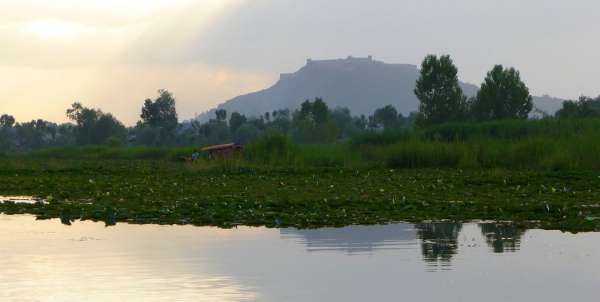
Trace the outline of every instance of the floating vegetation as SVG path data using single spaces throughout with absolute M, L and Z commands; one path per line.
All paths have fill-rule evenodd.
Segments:
M 41 196 L 45 202 L 26 203 L 7 200 L 0 204 L 0 212 L 7 214 L 34 214 L 40 219 L 59 218 L 66 224 L 79 220 L 103 221 L 109 226 L 119 222 L 140 223 L 209 225 L 230 228 L 238 225 L 311 228 L 330 226 L 337 227 L 356 224 L 383 224 L 400 221 L 415 222 L 442 220 L 452 222 L 477 220 L 512 221 L 522 225 L 571 231 L 591 231 L 600 229 L 600 207 L 595 206 L 600 199 L 600 179 L 595 171 L 568 172 L 489 169 L 485 170 L 473 169 L 331 169 L 247 168 L 238 170 L 217 168 L 205 169 L 185 164 L 162 161 L 22 161 L 2 162 L 3 167 L 0 171 L 0 194 L 7 196 Z

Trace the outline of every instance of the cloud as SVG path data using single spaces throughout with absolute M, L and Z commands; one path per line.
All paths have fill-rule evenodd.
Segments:
M 590 26 L 600 8 L 600 3 L 592 0 L 573 2 L 557 0 L 517 0 L 495 1 L 466 0 L 456 1 L 422 0 L 378 0 L 374 1 L 350 0 L 255 0 L 242 3 L 227 11 L 210 25 L 209 29 L 200 33 L 191 40 L 181 58 L 184 62 L 201 61 L 218 65 L 226 64 L 249 70 L 259 70 L 267 72 L 286 72 L 298 68 L 307 57 L 320 58 L 333 58 L 351 55 L 361 56 L 372 55 L 379 59 L 390 62 L 418 64 L 427 53 L 449 53 L 454 57 L 464 80 L 478 84 L 493 65 L 499 63 L 519 68 L 535 93 L 549 93 L 564 97 L 575 97 L 581 93 L 596 94 L 599 90 L 593 82 L 599 75 L 600 66 L 590 49 L 597 49 L 600 43 L 594 36 L 600 36 L 600 28 Z
M 167 88 L 176 94 L 181 118 L 188 119 L 223 100 L 251 90 L 255 90 L 270 84 L 274 77 L 263 73 L 243 71 L 231 66 L 208 64 L 201 61 L 182 63 L 178 49 L 184 48 L 191 35 L 200 34 L 205 26 L 233 1 L 217 0 L 168 2 L 159 0 L 143 1 L 91 1 L 82 6 L 81 1 L 64 1 L 57 1 L 55 6 L 41 5 L 40 1 L 10 2 L 1 5 L 12 6 L 12 11 L 29 11 L 28 18 L 14 18 L 0 24 L 0 38 L 11 42 L 0 50 L 0 72 L 5 99 L 0 100 L 0 112 L 12 113 L 21 121 L 40 117 L 55 121 L 66 121 L 64 111 L 73 101 L 80 101 L 88 106 L 97 107 L 114 114 L 129 125 L 134 124 L 138 120 L 141 103 L 145 98 L 153 97 L 159 88 Z M 135 3 L 145 8 L 143 15 L 137 11 Z
M 599 94 L 596 79 L 600 77 L 600 67 L 595 50 L 599 47 L 600 28 L 593 26 L 600 3 L 594 0 L 572 2 L 559 0 L 516 0 L 494 1 L 468 0 L 449 1 L 429 0 L 218 0 L 54 0 L 5 0 L 0 2 L 0 39 L 4 42 L 0 50 L 0 81 L 3 85 L 3 97 L 0 101 L 0 112 L 15 113 L 20 120 L 40 117 L 59 121 L 64 119 L 64 109 L 75 99 L 114 113 L 130 125 L 137 120 L 140 102 L 160 88 L 168 88 L 178 96 L 180 116 L 187 118 L 233 96 L 270 86 L 280 72 L 290 72 L 299 68 L 307 58 L 329 58 L 372 55 L 377 59 L 392 63 L 419 63 L 427 53 L 450 53 L 459 67 L 461 79 L 478 84 L 493 65 L 499 63 L 518 68 L 534 93 L 576 98 L 581 93 L 592 95 Z

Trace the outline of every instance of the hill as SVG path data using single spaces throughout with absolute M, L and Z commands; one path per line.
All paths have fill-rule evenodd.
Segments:
M 345 59 L 327 60 L 314 60 L 308 59 L 306 65 L 294 73 L 281 74 L 279 81 L 269 88 L 260 91 L 239 96 L 225 102 L 216 109 L 225 109 L 229 112 L 239 112 L 249 116 L 257 116 L 274 110 L 287 108 L 292 110 L 298 108 L 304 100 L 322 97 L 332 108 L 339 107 L 348 107 L 354 115 L 371 115 L 375 109 L 391 104 L 395 106 L 399 111 L 406 115 L 418 109 L 418 100 L 413 92 L 419 73 L 417 66 L 405 64 L 389 64 L 375 60 L 370 56 L 366 58 L 359 58 L 349 57 Z M 549 107 L 544 99 L 536 98 L 536 107 L 552 114 L 556 109 L 556 101 L 552 101 Z M 475 85 L 467 83 L 461 83 L 464 93 L 469 96 L 475 95 L 478 89 Z M 198 116 L 198 120 L 205 121 L 214 116 L 215 108 Z M 545 99 L 557 100 L 546 96 Z

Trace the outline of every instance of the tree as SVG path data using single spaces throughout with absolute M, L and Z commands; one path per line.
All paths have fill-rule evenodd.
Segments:
M 333 123 L 338 131 L 338 138 L 347 138 L 352 136 L 356 134 L 361 130 L 358 126 L 354 118 L 352 117 L 350 109 L 343 107 L 339 107 L 332 110 L 329 114 L 330 118 Z
M 229 142 L 231 138 L 231 134 L 229 128 L 225 122 L 212 119 L 208 122 L 200 126 L 198 130 L 199 135 L 203 137 L 204 143 L 209 144 L 220 144 Z
M 12 115 L 3 114 L 0 118 L 0 152 L 6 151 L 14 148 L 14 131 L 13 126 L 15 123 L 15 119 Z
M 487 75 L 476 97 L 470 107 L 472 116 L 479 120 L 516 119 L 526 119 L 533 108 L 532 96 L 530 95 L 529 90 L 525 84 L 520 78 L 520 73 L 513 68 L 509 68 L 505 69 L 502 65 L 496 65 Z
M 13 116 L 5 114 L 4 113 L 1 117 L 0 115 L 0 128 L 12 128 L 15 123 L 15 119 Z
M 317 125 L 323 124 L 324 122 L 328 120 L 329 116 L 329 109 L 327 105 L 322 98 L 316 98 L 314 102 L 307 100 L 302 103 L 300 111 L 300 118 L 305 120 L 309 120 L 313 122 Z
M 581 96 L 578 101 L 567 101 L 563 102 L 563 107 L 555 114 L 559 118 L 581 118 L 600 117 L 600 96 L 595 99 L 589 98 L 591 97 Z
M 458 71 L 449 55 L 442 56 L 438 59 L 436 55 L 428 55 L 421 64 L 420 76 L 416 83 L 415 94 L 420 101 L 419 110 L 419 125 L 424 126 L 458 120 L 464 116 L 466 100 L 460 87 L 457 75 Z
M 76 123 L 76 139 L 78 144 L 105 144 L 109 142 L 109 140 L 114 144 L 118 141 L 124 142 L 126 134 L 126 127 L 110 113 L 105 113 L 98 109 L 86 108 L 81 103 L 77 102 L 72 104 L 71 108 L 67 109 L 67 117 Z
M 215 112 L 216 117 L 217 121 L 225 122 L 227 118 L 227 111 L 224 109 L 217 109 Z
M 162 128 L 168 132 L 172 132 L 177 126 L 178 122 L 178 118 L 176 110 L 176 101 L 173 95 L 168 91 L 163 89 L 158 91 L 159 96 L 154 101 L 150 99 L 145 99 L 141 116 L 143 123 L 152 127 Z
M 82 145 L 95 143 L 93 139 L 96 123 L 101 112 L 96 110 L 84 107 L 81 103 L 75 101 L 71 106 L 66 112 L 68 118 L 76 123 L 76 129 L 77 143 Z
M 300 110 L 295 112 L 293 123 L 294 127 L 292 135 L 295 141 L 303 143 L 324 143 L 332 141 L 338 137 L 339 130 L 336 126 L 334 121 L 331 120 L 330 111 L 326 103 L 320 98 L 316 98 L 314 102 L 307 100 L 302 103 Z
M 385 129 L 389 129 L 398 126 L 399 123 L 397 110 L 391 105 L 388 105 L 384 107 L 377 109 L 374 113 L 373 119 L 375 123 L 383 125 Z
M 290 112 L 289 109 L 285 109 L 281 110 L 277 110 L 273 112 L 271 116 L 272 118 L 270 122 L 267 127 L 267 131 L 271 132 L 284 133 L 288 133 L 291 128 Z
M 329 109 L 327 105 L 323 100 L 322 98 L 316 98 L 312 105 L 312 113 L 315 121 L 317 125 L 323 124 L 324 123 L 328 120 L 329 116 Z
M 56 125 L 47 121 L 40 119 L 29 122 L 16 124 L 15 129 L 18 148 L 22 150 L 30 150 L 51 145 L 51 144 L 55 137 L 56 133 L 55 129 Z
M 247 122 L 247 117 L 237 112 L 233 112 L 230 116 L 229 125 L 231 133 L 234 134 L 243 124 Z
M 260 132 L 260 130 L 250 123 L 246 123 L 242 125 L 233 133 L 234 142 L 242 144 L 246 144 L 255 139 L 259 136 Z
M 126 127 L 111 114 L 107 113 L 108 114 L 101 114 L 98 119 L 95 126 L 94 136 L 93 139 L 94 143 L 101 144 L 119 145 L 125 142 L 127 131 Z

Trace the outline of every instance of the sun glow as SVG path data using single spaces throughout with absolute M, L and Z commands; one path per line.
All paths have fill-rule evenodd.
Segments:
M 28 23 L 23 26 L 22 31 L 29 34 L 33 34 L 41 38 L 48 39 L 63 38 L 67 38 L 75 36 L 85 32 L 86 30 L 85 26 L 75 23 L 66 22 L 58 20 L 36 20 Z

